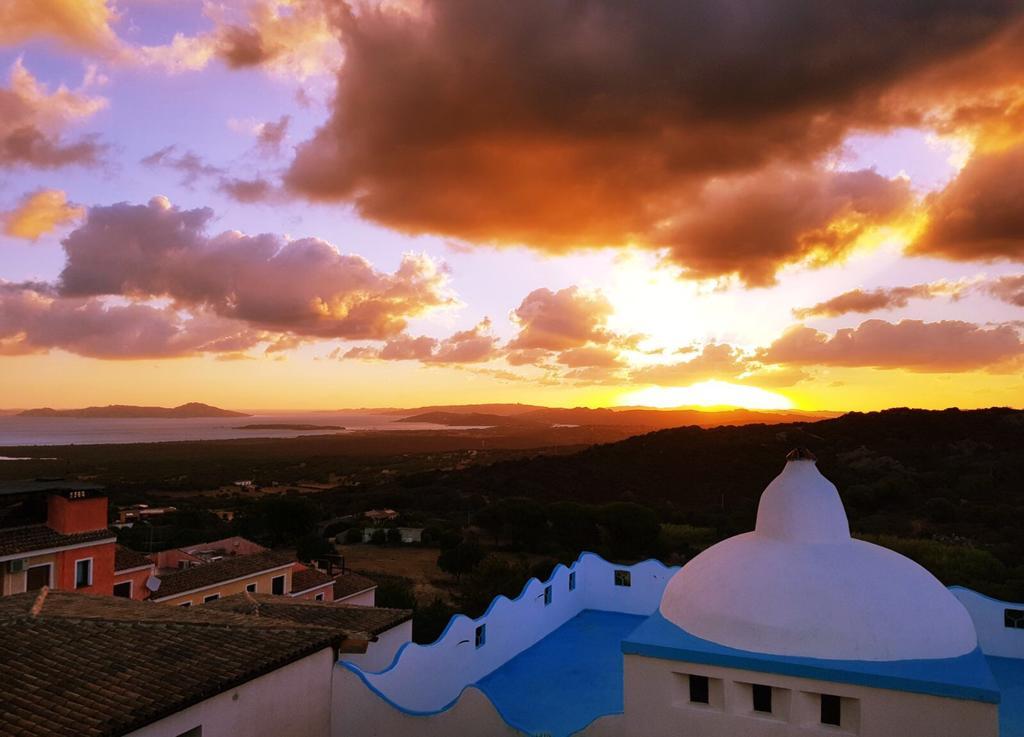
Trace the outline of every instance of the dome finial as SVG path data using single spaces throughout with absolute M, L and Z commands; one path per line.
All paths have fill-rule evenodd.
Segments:
M 817 459 L 814 453 L 805 447 L 799 446 L 789 452 L 786 457 L 787 462 L 794 461 L 816 461 Z

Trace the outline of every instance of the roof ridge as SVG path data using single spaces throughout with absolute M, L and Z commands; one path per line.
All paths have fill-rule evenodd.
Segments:
M 49 591 L 49 586 L 44 585 L 41 589 L 30 610 L 30 615 L 33 617 L 37 617 L 41 612 Z

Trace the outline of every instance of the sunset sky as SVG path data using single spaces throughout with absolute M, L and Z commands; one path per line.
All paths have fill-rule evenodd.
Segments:
M 552 405 L 713 404 L 820 409 L 1024 405 L 1024 9 L 1018 0 L 829 3 L 818 0 L 367 0 L 5 0 L 0 15 L 0 408 L 201 401 L 238 408 L 326 408 L 510 401 Z

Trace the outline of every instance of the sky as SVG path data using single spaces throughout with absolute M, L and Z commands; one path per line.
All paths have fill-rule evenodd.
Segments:
M 1021 0 L 823 3 L 812 0 L 518 0 L 232 0 L 9 0 L 0 7 L 0 408 L 203 402 L 247 409 L 321 409 L 513 401 L 554 406 L 735 406 L 866 411 L 889 407 L 1024 406 L 1024 10 Z

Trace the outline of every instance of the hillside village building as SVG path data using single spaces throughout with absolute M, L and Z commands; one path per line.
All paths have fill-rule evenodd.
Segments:
M 893 551 L 851 538 L 846 515 L 836 488 L 818 472 L 812 455 L 796 451 L 761 497 L 755 530 L 720 542 L 677 570 L 653 561 L 620 567 L 586 553 L 570 568 L 558 567 L 547 582 L 530 581 L 515 601 L 499 597 L 479 620 L 456 616 L 440 639 L 430 646 L 407 645 L 389 667 L 376 672 L 345 661 L 334 679 L 333 737 L 549 735 L 553 737 L 778 737 L 856 735 L 867 737 L 1024 737 L 1024 605 L 998 602 L 964 589 L 947 589 L 921 567 Z

